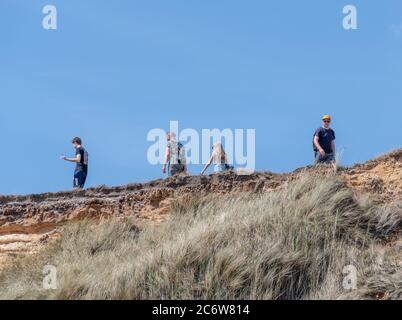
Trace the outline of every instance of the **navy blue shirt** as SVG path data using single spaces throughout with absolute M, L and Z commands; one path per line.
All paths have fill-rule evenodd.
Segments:
M 86 172 L 88 171 L 88 154 L 84 147 L 80 146 L 82 147 L 77 148 L 76 151 L 76 156 L 79 155 L 81 155 L 81 159 L 79 163 L 76 164 L 76 171 L 78 171 L 82 170 Z
M 332 146 L 332 141 L 335 140 L 335 131 L 330 128 L 327 129 L 323 127 L 319 127 L 315 132 L 314 137 L 317 136 L 318 138 L 318 142 L 325 152 L 327 154 L 333 153 Z M 314 151 L 318 151 L 315 145 L 314 146 Z

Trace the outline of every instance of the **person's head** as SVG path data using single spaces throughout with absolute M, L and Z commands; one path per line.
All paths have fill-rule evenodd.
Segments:
M 176 134 L 173 132 L 167 132 L 166 139 L 167 137 L 167 141 L 175 141 L 176 139 Z
M 329 128 L 331 123 L 331 117 L 332 116 L 327 115 L 323 116 L 322 121 L 323 121 L 323 125 L 325 128 Z
M 82 141 L 81 138 L 77 137 L 75 137 L 72 139 L 72 143 L 74 146 L 74 148 L 77 148 L 81 146 L 82 145 Z

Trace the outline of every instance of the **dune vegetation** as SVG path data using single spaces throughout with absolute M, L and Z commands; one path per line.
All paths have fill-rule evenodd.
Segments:
M 42 250 L 39 254 L 21 259 L 13 267 L 3 270 L 0 275 L 0 299 L 402 299 L 402 274 L 398 254 L 390 243 L 399 236 L 402 224 L 402 205 L 398 202 L 379 207 L 365 198 L 359 198 L 337 177 L 313 177 L 306 174 L 297 180 L 286 183 L 277 191 L 226 196 L 209 196 L 174 203 L 171 214 L 163 223 L 139 229 L 134 220 L 126 219 L 88 220 L 71 223 L 64 228 L 59 239 Z M 44 265 L 50 265 L 57 267 L 57 289 L 45 290 L 42 285 Z

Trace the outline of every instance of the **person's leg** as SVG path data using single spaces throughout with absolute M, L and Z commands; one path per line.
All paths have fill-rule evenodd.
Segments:
M 175 175 L 176 173 L 175 167 L 174 165 L 170 165 L 169 168 L 169 177 L 171 177 Z
M 86 174 L 83 170 L 79 170 L 75 172 L 74 177 L 74 188 L 77 189 L 83 189 L 85 184 L 86 178 Z
M 178 175 L 184 172 L 185 172 L 185 166 L 181 164 L 173 164 L 172 166 L 171 164 L 170 171 L 170 176 L 173 176 Z
M 87 177 L 87 172 L 84 171 L 83 170 L 80 178 L 79 185 L 81 189 L 84 189 Z
M 330 164 L 334 163 L 336 160 L 333 154 L 331 153 L 332 154 L 327 154 L 325 163 Z
M 74 189 L 79 188 L 79 171 L 75 171 L 74 174 L 73 187 Z
M 322 158 L 319 152 L 317 151 L 315 151 L 314 158 L 315 156 L 315 160 L 314 164 L 316 165 L 320 163 L 321 163 L 322 160 L 320 159 Z
M 170 167 L 170 175 L 171 177 L 179 174 L 180 173 L 179 166 L 178 164 L 172 164 Z
M 228 169 L 226 165 L 224 164 L 216 164 L 214 168 L 215 173 L 221 173 L 227 171 L 228 171 Z

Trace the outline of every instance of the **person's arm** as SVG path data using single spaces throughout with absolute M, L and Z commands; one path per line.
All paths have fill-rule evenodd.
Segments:
M 162 167 L 162 171 L 165 175 L 166 171 L 166 166 L 170 158 L 170 148 L 168 147 L 167 146 L 165 154 L 165 159 Z
M 208 168 L 211 164 L 213 160 L 213 155 L 212 155 L 206 164 L 200 175 L 203 175 Z
M 69 158 L 65 156 L 64 155 L 61 159 L 66 161 L 76 163 L 80 163 L 81 161 L 81 154 L 77 154 L 76 158 Z
M 325 152 L 319 143 L 319 137 L 317 132 L 314 137 L 314 144 L 321 155 L 322 156 L 326 155 L 325 154 Z

